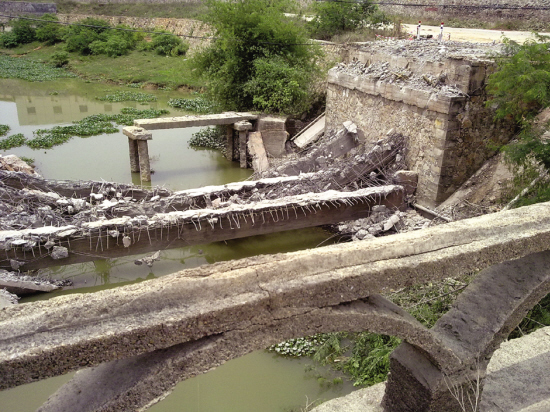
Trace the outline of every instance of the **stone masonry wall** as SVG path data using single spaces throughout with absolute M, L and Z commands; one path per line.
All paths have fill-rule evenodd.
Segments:
M 493 121 L 493 111 L 485 107 L 486 97 L 484 90 L 485 77 L 492 69 L 492 63 L 454 52 L 436 58 L 441 46 L 434 44 L 436 54 L 426 45 L 410 45 L 408 52 L 399 53 L 405 43 L 398 43 L 394 51 L 369 48 L 351 54 L 355 73 L 348 68 L 336 67 L 329 72 L 327 94 L 326 131 L 336 131 L 346 120 L 352 120 L 363 130 L 367 141 L 375 142 L 391 131 L 401 133 L 407 137 L 406 163 L 409 168 L 419 173 L 417 199 L 419 203 L 429 206 L 435 206 L 447 198 L 483 164 L 485 160 L 494 154 L 494 147 L 509 140 L 514 130 L 510 124 Z M 384 74 L 368 75 L 369 65 L 384 67 Z M 427 82 L 436 79 L 437 85 L 433 87 L 421 82 L 423 78 Z M 360 65 L 357 60 L 363 60 L 366 64 Z
M 476 20 L 481 22 L 518 21 L 525 26 L 534 28 L 547 26 L 550 21 L 550 0 L 540 0 L 535 2 L 528 0 L 509 0 L 502 2 L 496 2 L 488 0 L 462 0 L 456 1 L 424 0 L 420 2 L 416 0 L 402 0 L 397 3 L 410 4 L 410 6 L 392 5 L 380 5 L 381 10 L 389 14 L 411 17 L 421 20 L 446 20 L 450 19 L 469 20 Z
M 26 2 L 4 1 L 0 1 L 0 13 L 5 14 L 14 15 L 33 14 L 40 15 L 48 13 L 54 14 L 57 13 L 57 7 L 55 3 L 32 3 Z

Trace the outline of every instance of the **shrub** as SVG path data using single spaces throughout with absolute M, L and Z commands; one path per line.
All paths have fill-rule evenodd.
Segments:
M 19 43 L 18 42 L 16 34 L 12 32 L 7 32 L 0 35 L 0 47 L 7 48 L 13 48 L 17 47 Z
M 307 23 L 313 37 L 320 39 L 329 39 L 335 35 L 356 30 L 367 25 L 378 25 L 388 22 L 388 20 L 383 13 L 379 12 L 377 6 L 372 4 L 369 0 L 358 2 L 338 2 L 330 1 L 314 2 L 315 18 Z
M 186 54 L 189 47 L 188 43 L 185 43 L 178 37 L 172 34 L 165 32 L 159 32 L 158 34 L 154 34 L 152 38 L 151 47 L 157 54 L 167 56 L 177 56 Z
M 63 51 L 58 51 L 54 53 L 53 53 L 50 59 L 51 64 L 55 67 L 60 68 L 68 64 L 69 60 L 69 55 L 67 52 Z
M 42 22 L 38 22 L 36 30 L 36 39 L 47 44 L 52 45 L 58 43 L 62 41 L 65 34 L 65 28 L 58 23 L 58 18 L 54 15 L 48 14 L 44 14 L 41 18 Z
M 64 38 L 66 43 L 66 49 L 70 52 L 76 52 L 85 55 L 93 53 L 89 46 L 96 41 L 105 41 L 106 37 L 101 35 L 111 26 L 106 21 L 92 18 L 87 18 L 75 25 L 71 25 L 67 31 Z
M 25 44 L 30 43 L 36 40 L 36 31 L 32 24 L 30 20 L 22 19 L 16 19 L 12 24 L 12 32 L 16 37 L 18 44 Z

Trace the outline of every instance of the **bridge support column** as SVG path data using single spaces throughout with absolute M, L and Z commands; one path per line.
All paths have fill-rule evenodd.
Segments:
M 230 161 L 236 160 L 234 157 L 234 145 L 233 130 L 233 126 L 231 125 L 227 125 L 226 128 L 226 158 Z
M 123 128 L 123 134 L 128 136 L 129 145 L 130 165 L 132 172 L 140 172 L 141 181 L 151 181 L 151 172 L 148 151 L 148 145 L 147 140 L 152 140 L 152 133 L 140 127 L 131 126 Z
M 473 404 L 479 402 L 486 372 L 486 364 L 480 365 L 474 370 L 469 370 L 448 376 L 429 360 L 426 354 L 408 343 L 404 342 L 393 352 L 390 358 L 390 371 L 382 404 L 385 412 L 459 412 L 463 411 L 457 397 L 463 401 L 466 406 L 466 410 L 470 410 L 470 399 Z
M 233 124 L 233 128 L 239 132 L 239 142 L 240 164 L 240 168 L 247 168 L 247 145 L 248 131 L 252 129 L 252 124 L 247 121 L 240 121 Z

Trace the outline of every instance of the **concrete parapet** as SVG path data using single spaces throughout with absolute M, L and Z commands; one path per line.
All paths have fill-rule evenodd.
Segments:
M 466 273 L 533 253 L 550 249 L 550 203 L 545 203 L 412 232 L 366 241 L 335 245 L 306 251 L 220 263 L 184 271 L 158 279 L 86 295 L 61 296 L 47 301 L 29 303 L 0 311 L 0 388 L 6 388 L 39 378 L 63 373 L 69 370 L 151 351 L 233 330 L 245 330 L 253 325 L 270 325 L 272 320 L 290 318 L 317 308 L 325 308 L 371 297 L 380 292 Z M 397 334 L 429 354 L 430 359 L 445 370 L 456 370 L 457 359 L 463 359 L 463 350 L 438 339 L 427 339 L 421 329 L 409 329 L 406 336 L 403 328 L 389 329 L 397 324 L 380 322 L 381 327 L 386 325 L 386 333 Z M 298 336 L 304 331 L 301 325 L 292 331 L 291 335 Z M 375 307 L 387 307 L 382 302 Z M 67 312 L 79 315 L 68 317 Z

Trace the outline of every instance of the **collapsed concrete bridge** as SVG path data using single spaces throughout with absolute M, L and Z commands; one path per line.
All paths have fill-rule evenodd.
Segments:
M 66 296 L 6 309 L 0 312 L 0 388 L 7 388 L 88 366 L 101 365 L 81 372 L 43 407 L 43 411 L 64 411 L 81 404 L 81 410 L 134 410 L 149 404 L 181 380 L 204 372 L 225 361 L 287 338 L 322 332 L 347 330 L 354 331 L 366 330 L 398 336 L 406 340 L 392 356 L 390 376 L 384 406 L 391 411 L 430 411 L 459 410 L 446 385 L 449 381 L 467 389 L 475 371 L 482 375 L 493 352 L 531 307 L 550 291 L 550 204 L 546 203 L 383 238 L 273 256 L 263 256 L 185 270 L 163 278 L 92 294 Z M 396 288 L 482 270 L 459 298 L 454 308 L 431 329 L 427 329 L 400 308 L 379 295 Z M 118 390 L 112 389 L 112 380 L 129 378 Z M 110 389 L 105 397 L 98 395 L 97 385 Z

